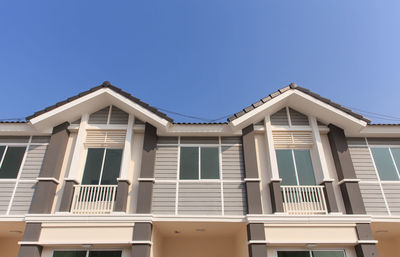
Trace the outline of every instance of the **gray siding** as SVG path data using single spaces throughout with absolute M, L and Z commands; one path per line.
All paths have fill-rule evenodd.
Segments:
M 350 153 L 357 178 L 363 181 L 377 181 L 377 177 L 372 158 L 369 150 L 368 147 L 364 146 L 349 146 Z
M 176 191 L 176 183 L 155 183 L 154 186 L 153 191 L 152 212 L 155 214 L 175 214 Z
M 400 184 L 398 183 L 384 183 L 382 185 L 385 195 L 388 205 L 392 215 L 400 215 Z
M 244 183 L 230 182 L 225 182 L 223 183 L 224 195 L 224 211 L 225 215 L 245 215 L 247 212 L 246 197 L 246 193 Z
M 218 137 L 181 137 L 181 144 L 217 144 L 219 143 Z
M 12 204 L 10 212 L 10 215 L 23 215 L 27 213 L 28 213 L 31 203 L 35 188 L 36 182 L 23 181 L 19 181 L 14 198 Z
M 109 110 L 110 107 L 106 107 L 106 108 L 100 110 L 91 114 L 90 114 L 88 122 L 90 124 L 107 124 L 107 122 Z
M 129 114 L 114 106 L 112 106 L 110 121 L 110 124 L 128 124 Z
M 20 179 L 35 180 L 39 175 L 42 165 L 45 154 L 47 149 L 47 145 L 31 145 L 28 150 L 27 156 L 25 161 L 20 178 Z
M 289 124 L 287 115 L 286 108 L 284 108 L 280 110 L 272 115 L 271 116 L 270 118 L 272 126 L 273 125 L 279 125 L 288 126 Z
M 381 189 L 378 183 L 359 183 L 360 188 L 365 207 L 368 214 L 377 215 L 388 215 Z
M 221 215 L 222 211 L 221 194 L 220 183 L 198 183 L 194 182 L 192 183 L 180 183 L 179 188 L 178 210 L 178 214 L 210 215 Z
M 309 125 L 309 121 L 307 116 L 290 108 L 289 107 L 289 111 L 291 120 L 291 124 L 297 126 L 297 125 L 300 126 L 302 125 L 305 126 Z
M 368 141 L 369 145 L 400 145 L 400 138 L 368 138 Z
M 1 181 L 0 179 L 0 215 L 5 215 L 7 211 L 10 201 L 15 185 L 15 182 L 5 181 Z
M 169 180 L 173 180 L 177 178 L 178 158 L 178 146 L 158 146 L 156 153 L 155 170 L 155 179 L 163 180 L 167 179 Z
M 244 166 L 243 159 L 242 146 L 241 145 L 239 146 L 223 146 L 221 147 L 222 157 L 222 175 L 224 180 L 242 180 L 244 177 Z

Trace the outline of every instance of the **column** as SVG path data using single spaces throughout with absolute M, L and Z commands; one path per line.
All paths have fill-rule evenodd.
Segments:
M 249 257 L 267 257 L 267 247 L 266 243 L 265 234 L 264 224 L 260 223 L 251 223 L 247 225 L 248 247 L 249 253 Z
M 152 225 L 150 222 L 137 222 L 134 226 L 133 236 L 132 247 L 132 252 L 131 256 L 134 257 L 150 257 L 151 247 Z
M 371 224 L 364 224 L 358 223 L 360 224 L 356 224 L 356 230 L 358 238 L 358 243 L 355 247 L 355 249 L 357 257 L 378 257 L 378 253 L 376 245 L 377 241 L 375 240 L 374 240 L 370 225 Z
M 27 223 L 25 229 L 24 235 L 21 243 L 19 252 L 18 257 L 39 257 L 41 256 L 42 248 L 38 243 L 40 235 L 41 229 L 41 223 Z

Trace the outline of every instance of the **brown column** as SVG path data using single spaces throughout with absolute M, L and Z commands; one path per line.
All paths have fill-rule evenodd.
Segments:
M 344 203 L 346 210 L 346 214 L 364 214 L 366 213 L 364 204 L 362 199 L 360 190 L 358 182 L 356 178 L 355 172 L 344 132 L 344 130 L 330 123 L 328 126 L 330 130 L 328 136 L 335 165 L 339 181 Z
M 267 246 L 265 240 L 265 233 L 264 224 L 260 223 L 251 223 L 247 225 L 248 247 L 249 253 L 249 257 L 267 257 Z
M 281 181 L 279 180 L 275 180 L 277 181 L 271 181 L 269 185 L 270 189 L 271 201 L 272 212 L 274 213 L 279 212 L 283 212 L 283 202 L 281 188 Z
M 356 224 L 356 230 L 358 238 L 358 239 L 360 243 L 355 246 L 355 249 L 357 257 L 378 257 L 378 253 L 376 245 L 376 243 L 374 240 L 370 225 L 371 224 Z
M 52 208 L 58 182 L 60 175 L 63 162 L 69 137 L 69 133 L 68 129 L 69 123 L 65 122 L 53 128 L 53 132 L 46 153 L 38 180 L 29 213 L 50 213 Z
M 157 143 L 157 129 L 149 123 L 145 123 L 145 131 L 143 147 L 141 167 L 141 171 L 139 180 L 137 205 L 136 212 L 139 213 L 151 213 L 152 198 L 154 178 L 155 155 L 156 151 Z
M 340 211 L 338 209 L 336 198 L 334 192 L 332 181 L 325 181 L 320 184 L 324 186 L 324 195 L 325 197 L 328 210 L 329 213 L 336 212 Z
M 59 210 L 61 212 L 69 212 L 71 207 L 72 202 L 74 193 L 74 185 L 77 185 L 78 183 L 77 181 L 73 180 L 69 180 L 65 179 L 64 182 L 64 187 L 60 205 Z
M 117 212 L 126 212 L 127 207 L 127 203 L 129 188 L 130 182 L 127 180 L 118 179 L 118 188 L 116 196 L 116 199 L 114 207 L 114 211 Z
M 41 223 L 27 223 L 22 241 L 23 241 L 20 247 L 18 257 L 41 257 L 42 247 L 34 242 L 38 242 L 40 236 L 41 228 Z
M 255 143 L 254 128 L 253 124 L 252 124 L 242 130 L 243 152 L 244 157 L 245 177 L 246 194 L 247 200 L 248 214 L 262 214 L 261 196 L 260 187 L 260 181 L 258 173 L 258 169 L 256 151 Z
M 152 223 L 146 222 L 137 222 L 139 223 L 135 223 L 134 227 L 133 236 L 132 253 L 131 257 L 149 257 L 150 255 L 151 249 Z

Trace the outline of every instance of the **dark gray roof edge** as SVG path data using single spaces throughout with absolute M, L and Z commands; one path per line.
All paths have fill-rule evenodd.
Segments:
M 227 119 L 229 123 L 242 116 L 247 113 L 248 113 L 274 98 L 289 90 L 298 90 L 311 96 L 344 112 L 356 118 L 364 121 L 369 124 L 371 121 L 360 114 L 356 113 L 349 109 L 341 105 L 331 101 L 331 100 L 323 97 L 313 92 L 308 89 L 301 87 L 294 83 L 292 83 L 287 86 L 280 89 L 275 92 L 270 94 L 249 106 L 245 108 L 241 111 L 234 114 L 234 115 Z
M 146 103 L 117 87 L 113 85 L 110 82 L 106 81 L 100 85 L 92 88 L 79 94 L 62 101 L 59 102 L 51 106 L 47 107 L 46 108 L 36 112 L 32 115 L 25 117 L 28 121 L 33 118 L 59 107 L 75 100 L 79 98 L 101 89 L 104 88 L 108 88 L 125 97 L 139 105 L 155 114 L 164 119 L 170 122 L 173 122 L 173 119 L 169 117 L 164 113 Z

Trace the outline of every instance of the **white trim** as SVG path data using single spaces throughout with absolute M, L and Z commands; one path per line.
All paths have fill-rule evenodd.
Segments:
M 350 182 L 351 183 L 358 183 L 362 180 L 358 179 L 343 179 L 337 183 L 339 184 L 337 185 L 341 185 L 341 184 Z
M 2 156 L 0 162 L 0 168 L 1 168 L 7 152 L 8 150 L 8 145 L 5 145 L 5 148 Z
M 218 137 L 219 143 L 218 151 L 219 163 L 219 175 L 221 182 L 220 181 L 221 199 L 221 210 L 223 217 L 225 214 L 224 197 L 224 184 L 222 168 L 222 154 L 221 137 Z
M 267 242 L 267 240 L 249 240 L 248 242 L 249 246 L 251 244 L 266 244 Z
M 268 159 L 267 163 L 269 164 L 269 167 L 268 167 L 271 172 L 272 177 L 271 180 L 281 180 L 280 177 L 279 172 L 276 155 L 274 143 L 273 138 L 271 123 L 270 117 L 268 114 L 264 119 L 265 136 L 266 142 L 266 148 L 267 152 L 266 157 Z
M 107 116 L 107 120 L 106 124 L 109 125 L 110 123 L 111 116 L 112 110 L 112 105 L 109 106 L 109 111 Z
M 88 123 L 89 117 L 89 115 L 90 114 L 86 113 L 82 115 L 80 124 L 78 132 L 76 139 L 75 146 L 72 153 L 73 153 L 70 168 L 68 175 L 68 178 L 73 179 L 77 181 L 81 181 L 80 180 L 79 178 L 83 175 L 79 176 L 82 172 L 81 170 L 82 166 L 82 160 L 85 148 L 84 143 L 87 134 L 86 129 Z
M 61 183 L 58 181 L 60 180 L 55 179 L 57 178 L 51 177 L 39 177 L 38 176 L 37 181 L 52 181 L 56 183 L 57 184 Z
M 311 126 L 313 137 L 313 147 L 316 151 L 318 157 L 316 161 L 317 163 L 318 168 L 322 174 L 323 178 L 323 180 L 329 179 L 330 180 L 331 178 L 329 172 L 327 163 L 320 134 L 318 127 L 317 120 L 315 116 L 309 116 L 309 122 Z
M 19 240 L 18 245 L 52 245 L 126 245 L 131 244 L 132 241 L 124 241 L 120 240 L 122 241 L 63 241 L 59 242 L 45 241 L 20 241 Z M 87 249 L 83 251 L 91 251 Z M 102 250 L 104 249 L 100 249 L 98 250 Z
M 179 197 L 179 190 L 180 172 L 180 166 L 181 148 L 180 146 L 181 142 L 181 136 L 179 136 L 178 139 L 178 151 L 177 156 L 177 170 L 176 187 L 176 191 L 175 208 L 175 215 L 178 215 L 178 211 Z
M 378 240 L 358 240 L 357 243 L 360 244 L 377 244 L 378 242 Z
M 27 146 L 26 144 L 24 155 L 20 165 L 16 179 L 16 182 L 14 186 L 13 192 L 10 199 L 8 207 L 6 213 L 6 215 L 9 215 L 11 210 L 12 206 L 15 196 L 20 180 L 25 163 L 29 150 L 31 142 L 32 142 L 32 136 L 30 136 L 28 142 Z M 3 154 L 3 158 L 0 166 L 0 168 L 4 160 L 6 154 L 6 150 L 8 150 L 8 145 Z
M 292 126 L 291 116 L 290 113 L 289 108 L 287 105 L 285 108 L 288 121 L 289 127 L 290 129 Z
M 121 165 L 119 178 L 124 179 L 129 179 L 129 171 L 132 152 L 131 154 L 132 143 L 133 145 L 132 139 L 134 135 L 133 132 L 133 127 L 135 119 L 135 117 L 131 114 L 129 114 L 128 123 L 126 131 L 125 140 L 122 158 L 121 161 Z
M 147 245 L 151 245 L 153 244 L 151 240 L 133 240 L 129 242 L 132 244 L 136 244 L 143 245 L 143 244 Z

